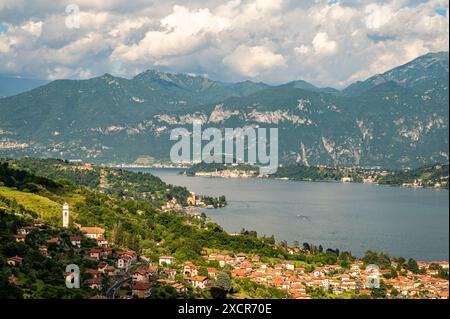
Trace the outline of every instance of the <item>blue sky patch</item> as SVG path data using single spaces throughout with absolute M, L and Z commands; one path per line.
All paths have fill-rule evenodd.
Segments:
M 8 29 L 7 25 L 6 24 L 0 23 L 0 33 L 5 33 Z
M 447 9 L 444 7 L 437 7 L 435 11 L 436 11 L 436 13 L 442 16 L 446 16 Z

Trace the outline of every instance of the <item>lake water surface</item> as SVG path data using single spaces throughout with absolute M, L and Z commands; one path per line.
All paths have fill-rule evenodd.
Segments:
M 357 256 L 361 256 L 368 250 L 388 252 L 392 256 L 412 257 L 423 261 L 442 260 L 449 260 L 449 195 L 447 190 L 423 189 L 412 189 L 364 184 L 321 183 L 271 180 L 254 178 L 242 179 L 230 179 L 199 177 L 189 177 L 177 174 L 181 171 L 177 169 L 139 169 L 139 171 L 148 172 L 158 176 L 167 183 L 183 186 L 196 193 L 214 196 L 225 195 L 229 206 L 224 208 L 205 210 L 206 215 L 223 226 L 226 231 L 237 232 L 243 228 L 257 231 L 259 235 L 275 235 L 277 240 L 308 242 L 328 248 L 336 248 L 350 251 Z

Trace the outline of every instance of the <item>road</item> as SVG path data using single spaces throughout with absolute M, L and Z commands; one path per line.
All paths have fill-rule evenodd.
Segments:
M 128 270 L 124 275 L 124 276 L 121 280 L 117 281 L 108 289 L 106 293 L 106 297 L 109 299 L 115 299 L 115 296 L 117 292 L 123 284 L 131 280 L 132 279 L 132 275 L 130 271 Z M 147 269 L 149 265 L 148 266 L 148 262 L 142 262 L 142 263 L 138 265 L 137 269 Z

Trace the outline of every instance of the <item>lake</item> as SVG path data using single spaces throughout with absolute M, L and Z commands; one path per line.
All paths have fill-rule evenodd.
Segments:
M 388 252 L 391 256 L 410 257 L 425 261 L 449 260 L 449 199 L 447 190 L 423 189 L 414 189 L 366 184 L 283 181 L 257 178 L 239 179 L 230 179 L 199 177 L 190 177 L 179 175 L 180 169 L 139 169 L 139 171 L 151 173 L 170 184 L 184 186 L 195 193 L 214 196 L 225 195 L 228 203 L 226 208 L 205 210 L 206 215 L 219 224 L 228 232 L 238 232 L 243 228 L 257 231 L 259 235 L 275 235 L 277 240 L 285 240 L 291 244 L 294 241 L 305 242 L 321 245 L 325 248 L 337 248 L 341 251 L 347 250 L 360 257 L 368 250 Z

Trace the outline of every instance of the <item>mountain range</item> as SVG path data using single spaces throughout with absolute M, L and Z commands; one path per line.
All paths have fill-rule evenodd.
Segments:
M 0 157 L 34 156 L 39 157 L 78 158 L 98 163 L 131 163 L 142 157 L 168 160 L 170 147 L 169 135 L 172 128 L 182 126 L 191 130 L 193 119 L 201 119 L 205 127 L 279 127 L 279 154 L 281 163 L 299 162 L 309 166 L 318 164 L 399 167 L 412 167 L 439 162 L 448 162 L 448 51 L 423 55 L 406 64 L 351 85 L 344 89 L 320 88 L 304 81 L 296 81 L 276 86 L 248 81 L 237 83 L 223 83 L 201 76 L 165 73 L 149 69 L 131 79 L 116 77 L 109 74 L 86 80 L 57 80 L 20 94 L 0 99 Z
M 17 77 L 5 75 L 0 74 L 0 98 L 10 96 L 16 95 L 23 92 L 30 90 L 46 84 L 50 81 L 37 79 L 32 79 Z

